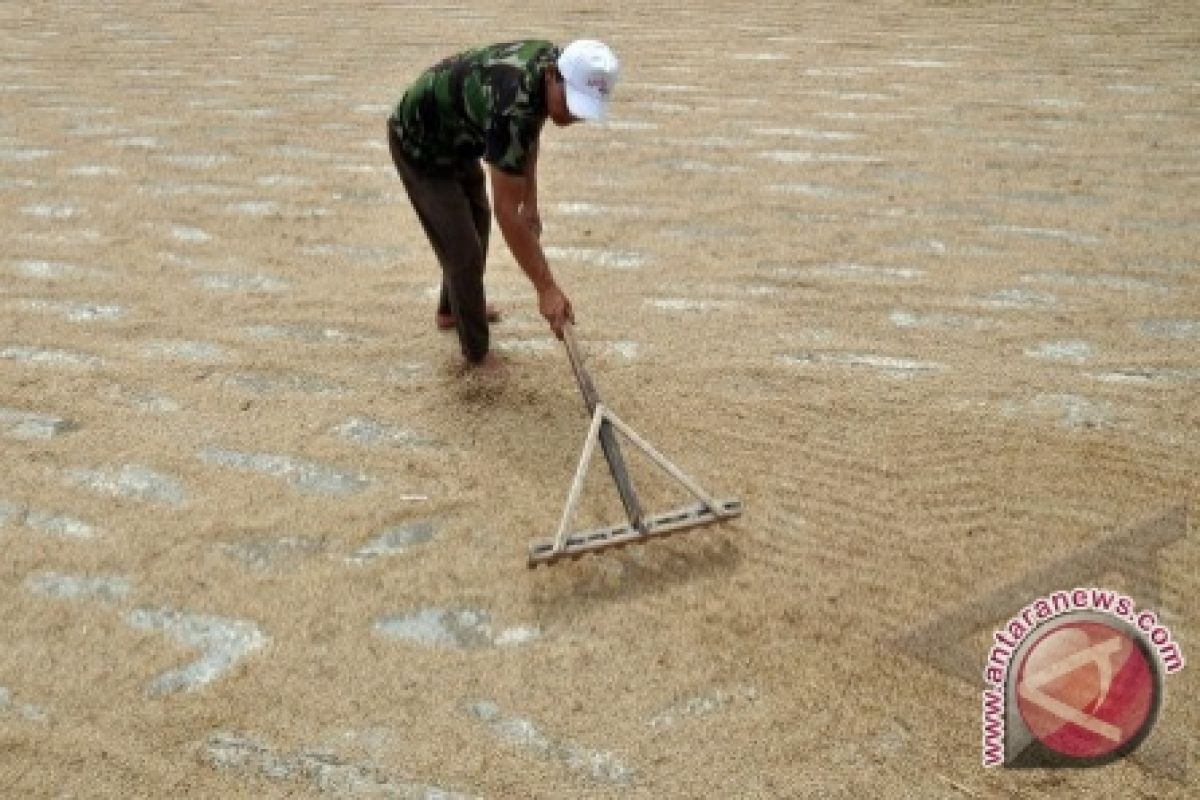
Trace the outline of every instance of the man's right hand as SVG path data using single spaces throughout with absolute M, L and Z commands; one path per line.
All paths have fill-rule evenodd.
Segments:
M 562 330 L 566 322 L 574 323 L 573 311 L 569 300 L 556 285 L 552 285 L 539 292 L 539 310 L 548 323 L 557 338 L 562 339 L 563 335 Z

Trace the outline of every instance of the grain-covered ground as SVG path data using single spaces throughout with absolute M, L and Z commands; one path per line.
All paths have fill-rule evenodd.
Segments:
M 1162 719 L 1138 756 L 1100 770 L 1012 772 L 981 768 L 979 694 L 988 633 L 1025 601 L 1012 598 L 970 618 L 977 597 L 1057 589 L 1026 577 L 1114 536 L 1131 541 L 1137 569 L 1106 561 L 1085 580 L 1129 592 L 1158 611 L 1186 652 L 1200 647 L 1200 548 L 1183 533 L 1200 489 L 1200 7 L 1189 1 L 1102 3 L 873 2 L 661 3 L 140 2 L 43 2 L 0 8 L 0 784 L 6 797 L 471 796 L 492 797 L 1187 797 L 1194 789 L 1199 710 L 1194 667 L 1169 678 Z M 384 117 L 405 86 L 425 65 L 466 46 L 524 37 L 606 39 L 623 60 L 611 123 L 546 130 L 541 178 L 546 250 L 577 311 L 579 336 L 604 400 L 711 490 L 745 502 L 745 517 L 720 529 L 529 573 L 524 548 L 555 528 L 587 424 L 565 354 L 538 317 L 532 290 L 494 234 L 488 292 L 506 313 L 493 338 L 509 367 L 501 382 L 460 376 L 455 339 L 431 325 L 437 270 L 385 150 Z M 615 522 L 620 508 L 596 463 L 578 526 Z M 629 455 L 648 506 L 663 510 L 684 500 L 660 473 Z M 1138 531 L 1190 502 L 1165 539 Z

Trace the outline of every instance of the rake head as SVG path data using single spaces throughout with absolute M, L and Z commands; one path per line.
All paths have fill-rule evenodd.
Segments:
M 576 560 L 587 554 L 593 554 L 634 544 L 641 544 L 653 539 L 665 537 L 740 516 L 742 512 L 742 503 L 734 498 L 716 502 L 716 511 L 701 503 L 661 514 L 644 518 L 641 531 L 627 524 L 576 533 L 568 536 L 561 546 L 556 546 L 556 539 L 534 541 L 529 548 L 527 566 L 531 569 L 543 564 L 551 565 L 565 558 Z
M 535 541 L 529 547 L 527 566 L 533 568 L 541 564 L 551 565 L 564 558 L 577 559 L 584 555 L 640 543 L 739 516 L 742 512 L 741 502 L 735 499 L 715 500 L 694 480 L 659 452 L 654 447 L 603 404 L 585 368 L 570 323 L 563 325 L 563 338 L 572 367 L 591 418 L 591 422 L 555 538 Z M 579 500 L 588 466 L 597 443 L 601 448 L 627 515 L 627 524 L 571 534 L 569 524 Z M 618 433 L 623 436 L 698 500 L 698 504 L 651 516 L 643 514 L 639 499 L 627 472 L 618 439 Z

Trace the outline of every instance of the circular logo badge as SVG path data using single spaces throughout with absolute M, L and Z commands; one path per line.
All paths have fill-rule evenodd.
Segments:
M 1088 619 L 1066 621 L 1040 633 L 1027 649 L 1017 671 L 1016 698 L 1019 712 L 1030 733 L 1046 747 L 1069 759 L 1083 761 L 1108 760 L 1133 751 L 1154 725 L 1160 698 L 1160 678 L 1154 658 L 1139 636 L 1122 623 Z

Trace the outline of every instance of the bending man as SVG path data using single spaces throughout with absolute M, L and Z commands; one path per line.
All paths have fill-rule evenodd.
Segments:
M 539 308 L 557 337 L 573 314 L 570 302 L 556 282 L 540 245 L 541 223 L 538 205 L 537 168 L 540 135 L 547 117 L 559 126 L 602 118 L 618 75 L 618 61 L 606 45 L 583 39 L 560 49 L 548 41 L 530 40 L 481 47 L 447 58 L 422 73 L 406 92 L 388 120 L 389 144 L 394 163 L 442 269 L 442 287 L 434 322 L 441 328 L 456 328 L 464 356 L 471 365 L 490 364 L 488 322 L 499 317 L 486 303 L 483 282 L 491 216 L 480 158 L 488 164 L 496 220 L 510 251 L 537 291 Z

